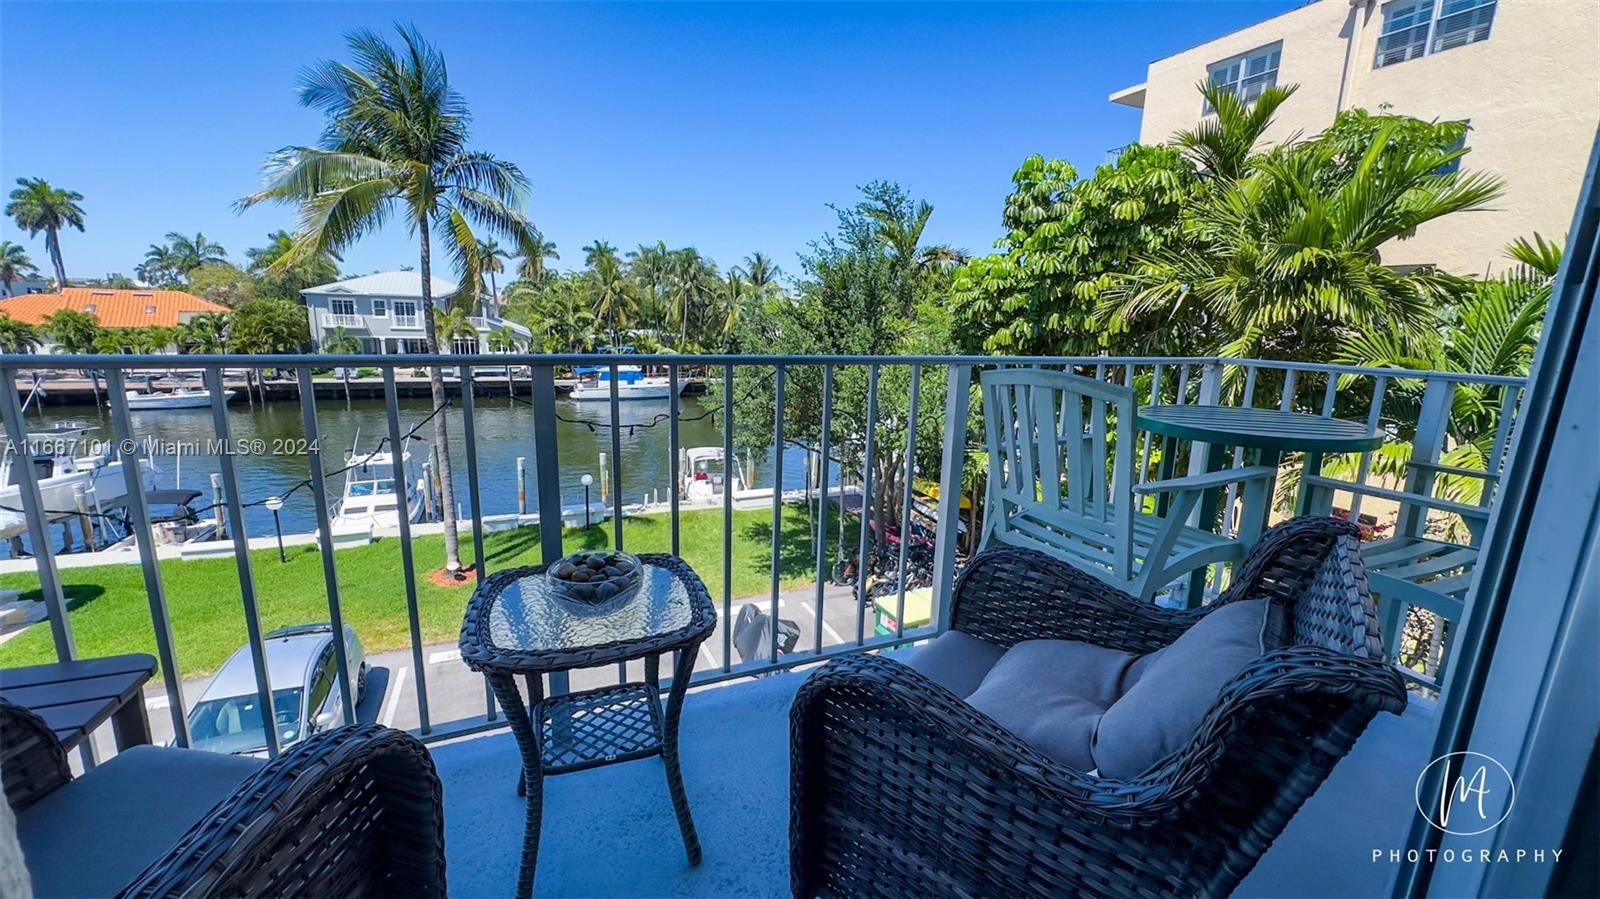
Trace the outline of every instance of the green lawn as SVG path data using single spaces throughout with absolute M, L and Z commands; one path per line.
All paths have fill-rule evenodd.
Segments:
M 164 560 L 161 565 L 180 669 L 186 677 L 209 674 L 247 640 L 234 559 Z M 77 647 L 82 658 L 156 650 L 140 565 L 121 564 L 61 570 Z M 343 612 L 369 653 L 407 647 L 409 636 L 399 540 L 391 538 L 336 553 Z M 289 547 L 287 564 L 279 561 L 275 549 L 252 553 L 263 628 L 329 619 L 320 555 L 312 545 Z M 471 587 L 439 588 L 429 583 L 426 573 L 443 566 L 442 536 L 425 536 L 414 539 L 421 629 L 426 643 L 454 642 Z M 733 596 L 760 594 L 770 589 L 771 511 L 734 512 Z M 686 511 L 681 516 L 681 551 L 717 599 L 722 591 L 722 511 L 717 509 Z M 804 509 L 790 506 L 784 516 L 779 575 L 786 587 L 814 581 L 814 563 Z M 484 535 L 488 572 L 539 562 L 539 536 L 536 527 Z M 0 668 L 56 660 L 47 625 L 42 623 L 0 646 Z M 634 552 L 670 551 L 669 521 L 665 514 L 625 520 L 625 547 Z M 611 527 L 567 530 L 563 539 L 569 551 L 610 546 Z M 23 590 L 24 599 L 39 597 L 38 577 L 31 574 L 0 575 L 0 586 Z M 471 537 L 463 531 L 462 563 L 470 565 Z

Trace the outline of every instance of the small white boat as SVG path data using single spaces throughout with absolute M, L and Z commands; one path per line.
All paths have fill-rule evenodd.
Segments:
M 146 393 L 130 390 L 125 393 L 128 407 L 132 411 L 166 409 L 176 409 L 210 407 L 212 394 L 206 389 L 193 390 L 186 387 L 179 387 L 171 391 L 154 391 Z M 224 389 L 224 404 L 233 398 L 235 391 L 231 389 Z
M 680 470 L 682 479 L 681 496 L 686 503 L 716 504 L 722 502 L 731 473 L 734 492 L 738 493 L 746 490 L 746 483 L 736 458 L 730 473 L 727 469 L 723 449 L 719 447 L 692 447 L 683 449 Z
M 157 546 L 198 544 L 212 540 L 217 534 L 216 512 L 202 519 L 192 511 L 202 494 L 193 490 L 149 490 L 145 498 L 150 520 L 152 543 Z M 116 549 L 134 549 L 137 545 L 136 537 L 125 528 L 118 528 L 112 536 L 122 536 L 111 548 Z M 127 519 L 127 497 L 123 496 L 103 507 L 108 514 Z
M 93 511 L 123 496 L 126 490 L 121 458 L 114 454 L 114 445 L 108 441 L 95 453 L 79 456 L 78 451 L 98 448 L 86 437 L 96 428 L 86 424 L 71 422 L 28 433 L 22 453 L 8 445 L 0 462 L 0 531 L 0 538 L 21 535 L 27 528 L 15 466 L 23 458 L 35 472 L 47 520 L 53 521 L 69 518 L 81 511 Z M 150 458 L 142 461 L 145 484 L 154 487 L 156 470 Z
M 394 477 L 394 457 L 390 452 L 376 451 L 362 455 L 352 452 L 347 461 L 348 468 L 343 496 L 336 506 L 331 524 L 334 531 L 400 527 L 400 500 Z M 422 482 L 414 470 L 410 453 L 404 452 L 401 461 L 403 472 L 407 520 L 414 523 L 420 520 L 423 510 L 421 492 Z
M 646 376 L 642 368 L 635 365 L 620 365 L 615 368 L 618 400 L 657 400 L 670 398 L 672 391 L 670 378 L 662 376 Z M 592 366 L 575 369 L 580 381 L 570 393 L 570 398 L 576 401 L 609 401 L 611 397 L 612 371 L 611 366 Z M 680 394 L 688 382 L 680 379 L 679 388 Z

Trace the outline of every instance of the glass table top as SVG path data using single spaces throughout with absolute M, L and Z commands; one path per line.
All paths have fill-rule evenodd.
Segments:
M 621 602 L 590 606 L 556 595 L 543 572 L 530 572 L 507 579 L 493 594 L 487 614 L 488 641 L 492 648 L 524 652 L 560 652 L 660 636 L 685 628 L 693 618 L 691 595 L 685 581 L 671 570 L 647 561 L 642 567 L 641 586 L 635 595 Z

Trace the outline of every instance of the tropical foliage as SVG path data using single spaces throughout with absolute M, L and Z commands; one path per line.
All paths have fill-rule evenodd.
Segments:
M 0 313 L 0 351 L 8 353 L 19 353 L 28 352 L 42 343 L 42 338 L 38 329 L 28 323 L 20 321 L 4 313 Z
M 0 296 L 10 296 L 12 284 L 36 276 L 38 270 L 21 245 L 8 241 L 0 241 Z
M 67 282 L 60 241 L 60 232 L 71 227 L 84 232 L 84 213 L 79 203 L 84 199 L 81 193 L 57 188 L 40 178 L 17 178 L 17 189 L 12 190 L 3 214 L 13 219 L 18 227 L 33 237 L 42 231 L 45 236 L 45 248 L 55 270 L 57 288 L 64 287 Z

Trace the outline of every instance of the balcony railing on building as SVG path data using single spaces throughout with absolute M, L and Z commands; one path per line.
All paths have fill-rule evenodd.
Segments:
M 664 508 L 673 553 L 681 548 L 681 382 L 691 376 L 721 383 L 715 406 L 726 460 L 737 459 L 735 434 L 752 388 L 770 389 L 773 405 L 760 414 L 776 448 L 802 444 L 808 458 L 828 460 L 842 477 L 812 477 L 806 491 L 785 491 L 784 452 L 772 454 L 770 591 L 754 600 L 774 623 L 780 619 L 780 561 L 796 551 L 782 546 L 782 519 L 801 501 L 873 511 L 884 488 L 874 481 L 882 459 L 893 459 L 901 490 L 888 516 L 897 535 L 913 535 L 921 522 L 931 534 L 931 605 L 925 617 L 908 611 L 910 538 L 891 546 L 866 515 L 858 513 L 838 542 L 858 559 L 884 558 L 898 588 L 879 600 L 879 617 L 865 600 L 869 566 L 856 565 L 845 599 L 827 587 L 837 577 L 828 539 L 813 540 L 815 583 L 806 596 L 816 618 L 791 652 L 780 652 L 776 636 L 753 658 L 735 660 L 732 629 L 737 604 L 751 599 L 733 595 L 734 493 L 724 489 L 720 498 L 723 540 L 717 664 L 696 671 L 694 683 L 708 683 L 809 665 L 837 655 L 889 648 L 937 635 L 948 626 L 945 598 L 961 562 L 981 541 L 983 498 L 970 473 L 979 446 L 969 434 L 984 413 L 974 388 L 977 374 L 990 367 L 1042 367 L 1134 388 L 1141 402 L 1263 407 L 1364 421 L 1387 436 L 1380 451 L 1323 460 L 1321 472 L 1302 485 L 1294 459 L 1280 469 L 1280 499 L 1299 488 L 1320 495 L 1323 509 L 1360 523 L 1378 561 L 1397 536 L 1427 538 L 1447 549 L 1394 574 L 1397 581 L 1414 575 L 1425 587 L 1379 596 L 1389 657 L 1419 688 L 1436 690 L 1465 597 L 1464 578 L 1448 573 L 1469 565 L 1516 422 L 1525 384 L 1516 378 L 1243 359 L 1123 357 L 909 357 L 549 355 L 497 354 L 434 356 L 349 356 L 340 361 L 383 373 L 389 444 L 403 445 L 396 371 L 437 364 L 460 373 L 456 410 L 465 439 L 452 457 L 467 477 L 461 540 L 479 580 L 490 573 L 484 547 L 484 493 L 506 494 L 512 485 L 482 483 L 478 463 L 474 367 L 526 366 L 532 375 L 532 429 L 528 436 L 539 522 L 562 522 L 557 373 L 573 366 L 642 365 L 664 370 L 673 383 L 668 413 L 670 490 Z M 184 364 L 202 370 L 213 397 L 209 430 L 226 447 L 230 428 L 222 386 L 224 369 L 273 367 L 298 377 L 309 489 L 324 524 L 329 506 L 325 473 L 334 468 L 319 450 L 313 370 L 328 360 L 317 356 L 191 356 Z M 149 537 L 149 509 L 129 502 L 175 737 L 183 745 L 185 704 L 168 611 L 184 597 L 169 596 Z M 145 370 L 170 368 L 171 357 L 12 357 L 0 357 L 0 374 L 15 383 L 20 367 L 95 368 L 106 380 L 116 438 L 143 452 L 127 409 L 124 386 Z M 58 654 L 65 660 L 75 654 L 62 588 L 34 473 L 22 465 L 17 478 Z M 441 722 L 430 717 L 416 582 L 408 578 L 404 598 L 416 674 L 411 681 L 421 736 L 437 739 L 502 724 L 486 689 L 482 715 Z M 238 555 L 248 549 L 241 471 L 256 460 L 226 454 L 218 457 L 224 500 L 218 513 Z M 607 480 L 617 486 L 630 465 L 614 379 L 609 408 L 595 432 L 609 443 Z M 333 625 L 343 622 L 333 538 L 326 525 L 317 532 Z M 248 565 L 238 568 L 250 646 L 260 657 L 262 636 L 256 586 Z M 1155 479 L 1162 446 L 1146 433 L 1138 437 L 1134 484 Z M 28 432 L 16 391 L 6 391 L 0 405 L 9 438 L 19 446 Z M 627 509 L 621 489 L 609 493 L 611 544 L 625 549 Z M 842 408 L 838 384 L 849 371 L 866 384 L 861 408 Z M 537 539 L 547 561 L 563 555 L 561 528 L 542 528 Z M 402 508 L 397 537 L 405 568 L 412 571 L 411 527 Z M 129 497 L 142 497 L 147 488 L 139 464 L 123 465 Z M 841 631 L 826 620 L 828 603 L 850 602 L 850 622 Z M 1228 565 L 1215 565 L 1205 578 L 1205 593 L 1215 595 L 1228 583 Z M 1222 508 L 1232 510 L 1241 498 L 1230 488 Z M 1201 471 L 1201 453 L 1188 454 L 1191 473 Z M 1427 590 L 1430 571 L 1446 582 Z M 1222 528 L 1237 530 L 1229 514 Z

